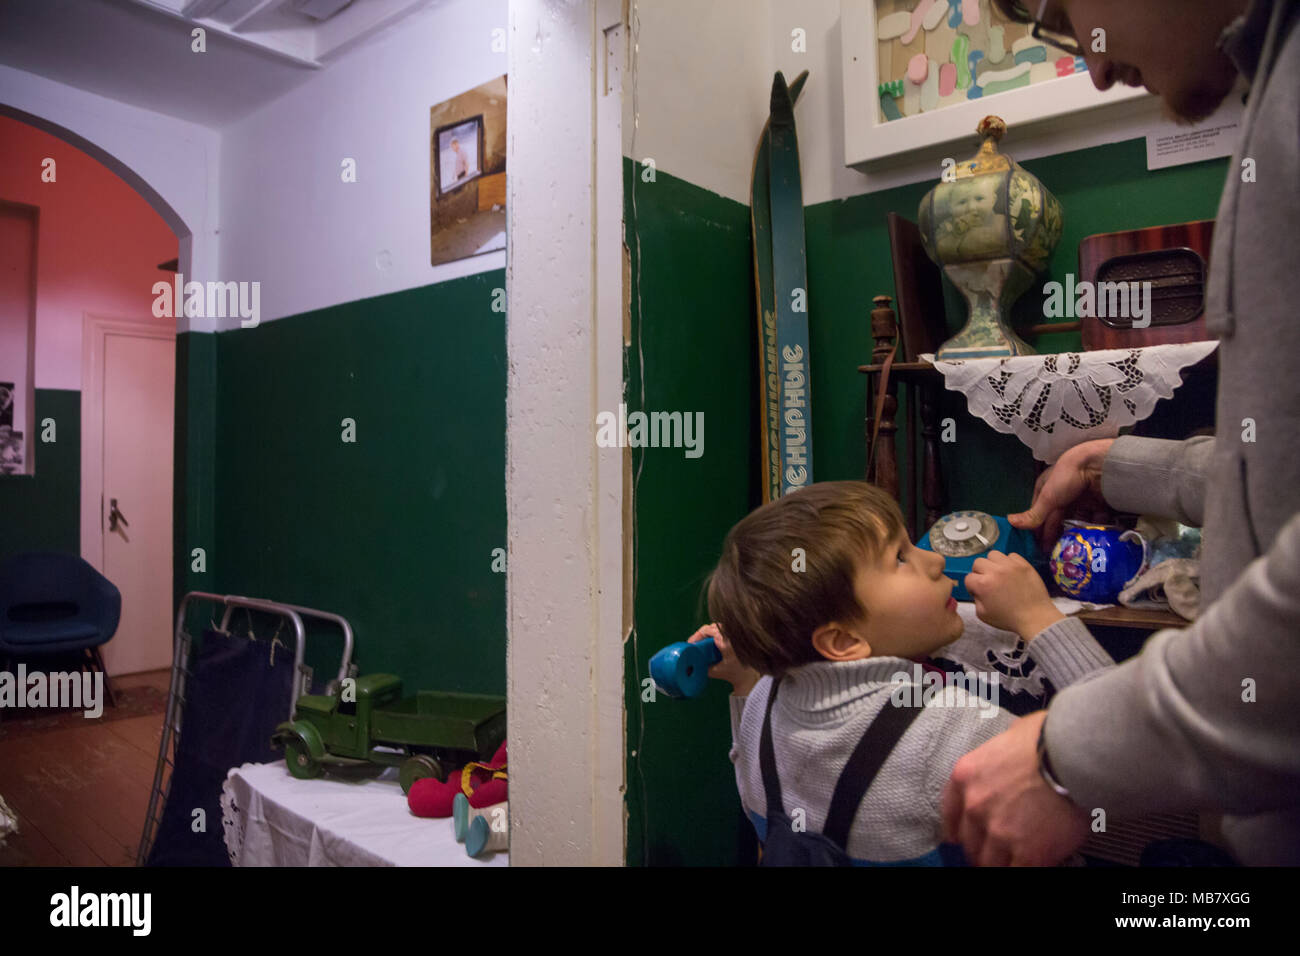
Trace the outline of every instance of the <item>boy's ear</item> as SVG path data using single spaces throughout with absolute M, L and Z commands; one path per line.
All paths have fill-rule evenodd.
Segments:
M 838 662 L 862 659 L 871 655 L 871 647 L 864 635 L 843 626 L 836 622 L 830 622 L 817 628 L 812 635 L 813 646 L 824 659 Z

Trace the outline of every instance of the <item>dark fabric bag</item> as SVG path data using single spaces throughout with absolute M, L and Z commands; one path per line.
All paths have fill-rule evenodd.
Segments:
M 208 629 L 191 660 L 179 741 L 168 797 L 146 866 L 230 866 L 224 842 L 220 796 L 228 771 L 243 764 L 275 762 L 284 756 L 269 743 L 271 734 L 280 722 L 287 720 L 290 689 L 294 674 L 293 650 L 278 643 L 270 644 Z M 199 833 L 194 830 L 194 809 L 204 810 L 205 826 Z
M 768 698 L 760 745 L 760 763 L 767 803 L 766 836 L 760 866 L 851 866 L 852 862 L 846 851 L 851 826 L 862 799 L 879 770 L 921 708 L 885 706 L 862 737 L 837 781 L 823 833 L 796 832 L 783 806 L 771 735 L 771 715 L 780 682 L 778 677 L 773 682 Z

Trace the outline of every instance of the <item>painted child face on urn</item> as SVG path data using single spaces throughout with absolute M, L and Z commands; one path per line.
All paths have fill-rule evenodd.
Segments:
M 1238 74 L 1231 60 L 1217 48 L 1218 37 L 1233 19 L 1247 11 L 1251 0 L 1046 0 L 1020 0 L 1021 7 L 1046 27 L 1077 38 L 1095 86 L 1103 91 L 1118 83 L 1143 87 L 1162 97 L 1168 115 L 1182 123 L 1197 123 L 1213 113 L 1231 90 Z M 1104 51 L 1094 50 L 1104 36 Z
M 939 252 L 945 261 L 960 258 L 972 258 L 996 253 L 1007 244 L 1006 216 L 997 209 L 999 175 L 984 175 L 954 183 L 946 193 L 936 198 L 935 207 L 936 220 L 939 224 L 936 237 Z

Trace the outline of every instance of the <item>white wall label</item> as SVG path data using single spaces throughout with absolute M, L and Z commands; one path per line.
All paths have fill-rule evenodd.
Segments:
M 1196 126 L 1181 126 L 1169 121 L 1159 122 L 1151 128 L 1146 137 L 1148 171 L 1233 155 L 1240 140 L 1240 126 L 1244 109 L 1238 94 L 1233 91 L 1212 117 Z

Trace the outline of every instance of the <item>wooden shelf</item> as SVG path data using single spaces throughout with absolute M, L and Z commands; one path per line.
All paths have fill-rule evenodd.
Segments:
M 891 367 L 891 375 L 897 372 L 931 372 L 935 370 L 934 366 L 928 362 L 920 361 L 918 362 L 895 362 Z M 877 364 L 858 366 L 859 373 L 876 374 L 882 371 L 883 365 Z
M 1098 610 L 1087 610 L 1078 612 L 1075 616 L 1087 624 L 1135 629 L 1156 630 L 1171 627 L 1181 628 L 1189 625 L 1189 621 L 1169 610 L 1132 608 L 1121 606 L 1115 606 Z

